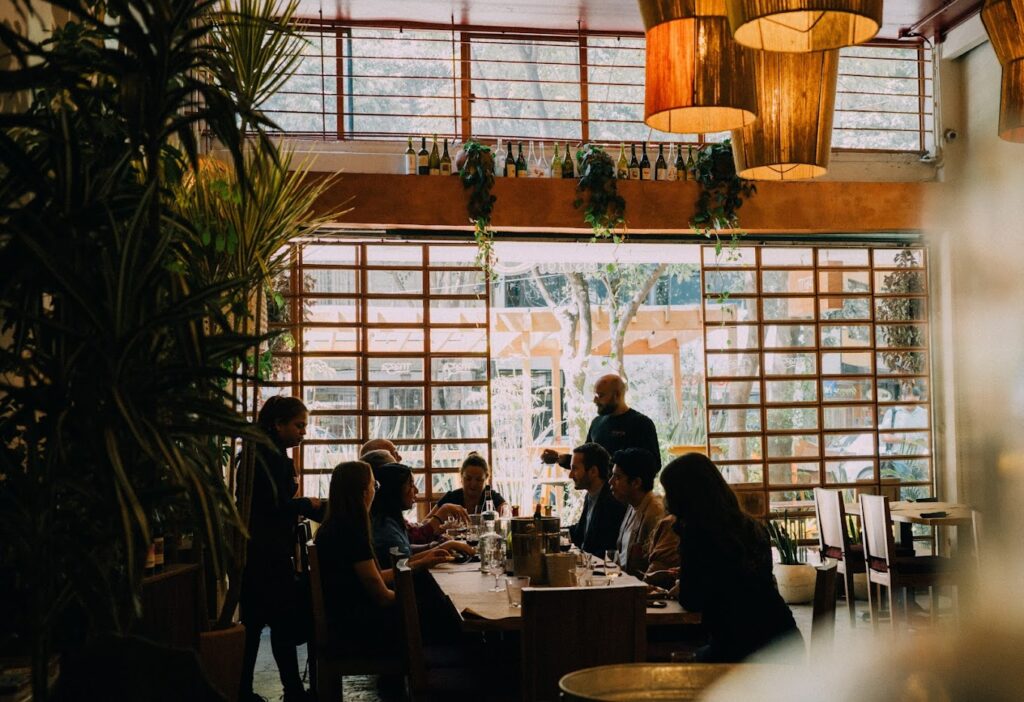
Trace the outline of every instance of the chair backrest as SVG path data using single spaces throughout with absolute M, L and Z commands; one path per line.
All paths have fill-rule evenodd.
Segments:
M 296 571 L 300 573 L 308 571 L 308 556 L 307 545 L 312 539 L 312 530 L 310 521 L 307 519 L 302 519 L 298 524 L 296 530 L 297 541 L 296 546 L 297 556 L 295 561 Z
M 311 539 L 306 544 L 306 549 L 313 618 L 313 641 L 316 651 L 322 651 L 326 649 L 329 639 L 326 612 L 317 547 Z
M 889 504 L 887 497 L 862 494 L 860 499 L 862 518 L 862 528 L 866 563 L 869 570 L 880 572 L 889 572 L 892 558 L 895 551 Z
M 558 681 L 563 675 L 576 670 L 601 665 L 644 661 L 646 657 L 646 587 L 641 584 L 615 587 L 531 588 L 523 589 L 521 646 L 522 654 L 522 700 L 558 700 Z
M 406 659 L 409 669 L 410 682 L 414 690 L 422 689 L 425 685 L 426 672 L 421 631 L 414 582 L 414 574 L 406 559 L 401 559 L 394 564 L 394 576 L 396 603 L 399 607 Z
M 973 550 L 975 561 L 975 565 L 980 569 L 982 561 L 981 551 L 982 545 L 983 523 L 983 517 L 981 512 L 977 510 L 972 510 L 971 515 L 972 534 L 973 544 Z
M 822 558 L 829 558 L 837 560 L 844 560 L 850 549 L 849 537 L 846 530 L 845 508 L 840 491 L 815 488 L 814 493 L 817 522 L 818 526 L 820 551 Z
M 833 562 L 828 565 L 817 566 L 815 588 L 812 612 L 811 640 L 810 649 L 812 659 L 822 657 L 830 652 L 834 641 L 836 598 L 837 563 Z

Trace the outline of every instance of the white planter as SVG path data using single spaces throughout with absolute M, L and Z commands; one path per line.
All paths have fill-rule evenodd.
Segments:
M 777 584 L 779 592 L 787 604 L 800 604 L 812 601 L 814 596 L 816 572 L 814 567 L 806 564 L 786 565 L 776 563 L 773 567 L 773 571 Z

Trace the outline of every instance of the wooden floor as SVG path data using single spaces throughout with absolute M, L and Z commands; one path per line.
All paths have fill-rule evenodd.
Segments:
M 264 631 L 258 657 L 254 682 L 254 690 L 271 702 L 278 700 L 282 697 L 281 685 L 271 653 L 268 629 Z M 867 602 L 857 602 L 858 621 L 856 627 L 851 627 L 845 603 L 841 599 L 837 604 L 835 635 L 835 646 L 842 647 L 873 637 L 870 623 L 863 621 L 863 614 L 867 612 Z M 394 702 L 394 697 L 382 696 L 378 691 L 376 676 L 354 676 L 345 678 L 344 696 L 345 702 Z M 810 641 L 811 609 L 809 605 L 791 605 L 796 622 L 806 641 Z M 306 649 L 303 645 L 299 650 L 299 667 L 303 671 L 306 661 Z M 927 596 L 918 598 L 923 608 L 928 606 Z M 887 636 L 889 631 L 887 626 L 883 626 L 878 635 Z M 944 599 L 943 606 L 948 606 L 948 602 Z

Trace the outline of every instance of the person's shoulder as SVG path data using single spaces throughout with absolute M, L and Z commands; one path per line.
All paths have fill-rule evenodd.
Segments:
M 631 419 L 629 420 L 638 423 L 654 425 L 654 423 L 652 419 L 646 415 L 632 407 L 625 414 Z

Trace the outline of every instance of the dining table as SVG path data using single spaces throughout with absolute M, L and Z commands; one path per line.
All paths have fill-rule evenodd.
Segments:
M 432 577 L 440 590 L 450 603 L 458 617 L 461 628 L 465 631 L 519 631 L 522 626 L 522 609 L 510 606 L 505 590 L 490 592 L 496 582 L 494 576 L 481 572 L 479 564 L 470 562 L 461 564 L 453 563 L 441 564 L 430 569 Z M 652 627 L 685 624 L 699 624 L 701 620 L 700 614 L 685 611 L 676 600 L 664 598 L 652 601 L 662 604 L 647 607 L 647 626 Z M 590 587 L 625 587 L 640 584 L 640 580 L 630 575 L 623 574 L 606 584 L 594 585 Z M 499 582 L 504 583 L 504 576 L 499 576 Z
M 893 501 L 889 503 L 892 522 L 900 526 L 899 544 L 912 545 L 913 525 L 918 524 L 936 527 L 966 527 L 972 524 L 972 510 L 968 505 L 946 502 Z M 847 502 L 845 506 L 847 514 L 861 516 L 860 502 Z

